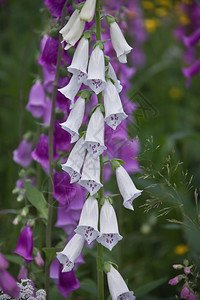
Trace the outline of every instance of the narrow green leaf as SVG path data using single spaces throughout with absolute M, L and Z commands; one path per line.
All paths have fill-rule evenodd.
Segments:
M 50 265 L 56 257 L 56 252 L 58 252 L 62 251 L 62 248 L 42 248 L 42 249 L 45 254 L 46 259 L 48 264 Z
M 4 256 L 6 260 L 7 260 L 12 263 L 16 264 L 21 265 L 23 264 L 24 260 L 23 258 L 16 254 L 5 254 Z
M 148 293 L 157 288 L 168 281 L 169 278 L 168 277 L 164 277 L 159 279 L 146 284 L 146 285 L 143 286 L 137 289 L 136 289 L 134 293 L 136 297 L 141 297 L 148 294 Z

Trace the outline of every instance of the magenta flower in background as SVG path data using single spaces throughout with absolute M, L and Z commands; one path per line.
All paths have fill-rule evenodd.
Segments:
M 0 251 L 0 272 L 8 268 L 9 265 L 7 261 L 1 253 Z
M 28 167 L 31 163 L 32 160 L 31 153 L 33 149 L 33 142 L 27 142 L 24 138 L 20 143 L 17 149 L 13 151 L 13 159 L 16 163 L 20 165 L 24 168 Z
M 171 279 L 170 279 L 168 283 L 171 285 L 177 285 L 178 284 L 180 280 L 179 276 L 177 276 L 175 277 Z
M 55 124 L 54 129 L 55 127 L 54 136 L 54 141 L 56 149 L 56 150 L 63 151 L 69 151 L 71 148 L 71 137 L 70 133 L 69 133 L 61 128 L 58 121 L 56 121 Z
M 182 68 L 182 72 L 187 79 L 188 79 L 187 84 L 187 86 L 189 86 L 191 81 L 191 78 L 196 75 L 196 74 L 200 72 L 200 59 L 196 60 L 190 67 L 186 68 Z
M 19 287 L 17 285 L 17 281 L 5 270 L 1 271 L 0 272 L 0 287 L 3 291 L 3 292 L 12 297 L 15 299 L 17 299 L 19 295 Z
M 22 265 L 18 274 L 17 278 L 19 282 L 23 279 L 27 279 L 28 277 L 28 272 L 27 268 L 23 265 Z
M 56 17 L 60 17 L 62 14 L 63 7 L 66 1 L 67 0 L 45 0 L 44 3 L 50 10 L 51 14 Z
M 16 248 L 13 252 L 19 255 L 24 258 L 26 263 L 28 264 L 29 263 L 34 259 L 32 255 L 33 249 L 33 234 L 31 229 L 29 225 L 27 224 L 23 230 L 21 232 L 17 243 Z
M 72 233 L 76 226 L 76 223 L 74 219 L 70 213 L 70 211 L 67 207 L 67 209 L 61 205 L 59 205 L 57 212 L 57 221 L 55 225 L 55 227 L 59 227 L 63 229 L 68 235 Z
M 43 115 L 44 110 L 46 105 L 45 104 L 46 97 L 44 88 L 42 84 L 38 81 L 32 86 L 29 96 L 29 100 L 27 105 L 26 108 L 35 118 L 41 118 Z
M 38 62 L 41 66 L 46 67 L 50 69 L 54 69 L 56 65 L 57 61 L 58 43 L 58 39 L 55 39 L 49 36 L 45 36 L 42 41 L 41 48 L 42 52 L 38 60 Z
M 39 266 L 43 266 L 44 265 L 44 261 L 42 257 L 41 256 L 41 255 L 39 251 L 37 251 L 37 254 L 34 259 L 36 264 Z

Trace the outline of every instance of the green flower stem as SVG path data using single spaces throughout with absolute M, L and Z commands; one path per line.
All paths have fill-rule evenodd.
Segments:
M 104 298 L 104 283 L 103 264 L 103 246 L 99 243 L 98 242 L 97 258 L 97 262 L 98 290 L 98 298 L 99 300 L 103 300 Z M 100 0 L 97 0 L 96 3 L 96 34 L 97 40 L 101 40 L 101 31 L 100 12 Z M 100 159 L 100 180 L 103 185 L 103 157 L 101 154 Z M 98 95 L 98 104 L 102 104 L 102 93 L 101 93 L 99 94 Z M 103 196 L 103 188 L 101 188 L 99 192 L 100 200 Z M 101 206 L 99 203 L 99 215 Z
M 59 36 L 59 45 L 57 58 L 56 71 L 55 76 L 54 87 L 52 96 L 52 100 L 51 117 L 49 131 L 49 177 L 48 210 L 48 216 L 46 230 L 46 247 L 49 248 L 51 247 L 51 234 L 52 228 L 53 206 L 53 172 L 54 168 L 53 155 L 53 135 L 54 131 L 55 111 L 55 107 L 58 81 L 62 55 L 62 44 L 61 46 L 62 37 L 60 33 Z M 50 278 L 49 279 L 50 271 L 50 266 L 46 260 L 45 269 L 45 288 L 47 295 L 46 300 L 49 300 L 50 294 L 49 296 Z M 61 23 L 61 28 L 64 26 L 66 13 L 66 10 L 67 0 L 64 6 Z

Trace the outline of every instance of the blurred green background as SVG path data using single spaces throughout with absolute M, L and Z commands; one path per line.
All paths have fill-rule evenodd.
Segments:
M 129 280 L 129 285 L 136 293 L 139 299 L 175 299 L 175 289 L 167 284 L 168 279 L 178 274 L 172 270 L 172 264 L 181 263 L 186 256 L 199 267 L 200 244 L 199 217 L 193 191 L 200 188 L 200 134 L 200 120 L 199 116 L 200 106 L 199 96 L 200 92 L 199 75 L 193 78 L 190 88 L 186 88 L 186 81 L 181 72 L 183 47 L 171 34 L 177 23 L 176 15 L 171 14 L 169 22 L 161 22 L 154 30 L 150 30 L 149 36 L 144 45 L 144 49 L 147 59 L 145 67 L 137 71 L 132 81 L 132 88 L 129 95 L 132 100 L 141 102 L 135 114 L 135 124 L 128 129 L 131 136 L 138 136 L 141 147 L 139 159 L 143 172 L 133 177 L 138 186 L 145 189 L 144 195 L 135 201 L 135 212 L 117 210 L 120 226 L 120 232 L 124 237 L 123 242 L 112 253 L 121 273 Z M 21 206 L 16 202 L 16 198 L 12 191 L 18 178 L 18 166 L 12 161 L 12 152 L 18 145 L 23 133 L 27 129 L 37 130 L 34 121 L 30 114 L 24 108 L 27 103 L 30 89 L 35 78 L 41 71 L 37 63 L 40 46 L 41 32 L 44 20 L 42 12 L 43 0 L 25 1 L 9 0 L 6 4 L 0 6 L 0 94 L 1 108 L 0 113 L 1 135 L 0 162 L 0 210 L 9 209 L 16 209 Z M 72 299 L 78 299 L 78 295 L 83 295 L 83 299 L 95 299 L 92 293 L 95 289 L 95 284 L 85 279 L 87 276 L 92 279 L 96 276 L 94 267 L 94 252 L 90 249 L 85 249 L 85 259 L 87 264 L 80 267 L 78 273 L 83 289 L 73 294 Z M 12 225 L 13 214 L 1 214 L 0 229 L 1 247 L 4 253 L 12 250 L 17 239 L 16 233 L 20 230 Z M 156 20 L 155 10 L 144 10 L 144 18 Z M 141 103 L 150 103 L 151 109 L 144 114 L 140 107 Z M 183 222 L 189 226 L 168 222 L 167 219 L 175 219 Z M 107 186 L 116 192 L 114 178 Z M 58 297 L 56 289 L 52 289 L 52 299 L 63 299 Z M 149 198 L 152 208 L 146 213 L 145 208 L 150 209 L 149 205 L 140 207 L 145 204 Z M 163 214 L 162 208 L 169 208 L 167 216 Z M 16 274 L 19 268 L 15 266 L 13 270 Z M 106 250 L 106 254 L 111 260 L 110 255 Z M 188 184 L 192 175 L 192 183 Z M 157 203 L 161 205 L 156 208 Z

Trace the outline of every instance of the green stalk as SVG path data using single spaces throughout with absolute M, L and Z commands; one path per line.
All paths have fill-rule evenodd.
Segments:
M 54 86 L 52 97 L 52 101 L 51 116 L 49 131 L 49 180 L 48 201 L 48 216 L 46 230 L 46 247 L 49 248 L 51 247 L 51 235 L 52 228 L 53 206 L 53 172 L 54 168 L 53 155 L 53 137 L 54 131 L 55 111 L 55 107 L 58 81 L 62 55 L 62 44 L 61 46 L 62 37 L 60 33 L 59 35 L 59 46 L 58 51 L 56 68 Z M 45 268 L 45 288 L 47 295 L 46 300 L 49 300 L 49 296 L 50 280 L 49 276 L 50 274 L 50 266 L 46 259 Z M 66 9 L 67 1 L 64 6 L 63 11 L 61 23 L 61 27 L 63 27 L 65 22 Z
M 97 268 L 98 288 L 98 299 L 100 300 L 104 300 L 104 280 L 103 267 L 102 269 L 103 263 L 103 246 L 99 243 L 98 242 L 97 257 Z M 100 12 L 100 0 L 97 0 L 96 3 L 96 34 L 97 40 L 101 40 L 101 31 Z M 103 157 L 101 154 L 100 159 L 100 180 L 103 185 Z M 101 104 L 102 104 L 102 93 L 99 93 L 98 96 L 98 103 Z M 100 200 L 103 196 L 103 189 L 102 187 L 99 191 Z M 101 206 L 99 202 L 99 215 L 100 213 Z

